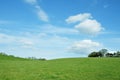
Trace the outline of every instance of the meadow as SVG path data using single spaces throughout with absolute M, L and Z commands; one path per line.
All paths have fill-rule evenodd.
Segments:
M 6 58 L 0 57 L 0 80 L 120 80 L 120 58 L 72 58 L 48 60 L 44 61 L 38 60 L 32 60 L 19 58 Z

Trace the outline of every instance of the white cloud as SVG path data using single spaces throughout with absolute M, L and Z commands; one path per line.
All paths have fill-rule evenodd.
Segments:
M 36 30 L 35 28 L 33 29 L 28 29 L 26 33 L 25 31 L 25 34 L 17 33 L 17 37 L 16 35 L 7 34 L 3 33 L 3 35 L 1 32 L 0 37 L 0 43 L 6 44 L 8 46 L 5 46 L 1 49 L 4 49 L 5 53 L 8 49 L 9 48 L 7 47 L 15 49 L 12 51 L 13 50 L 9 50 L 14 53 L 12 54 L 18 54 L 19 56 L 26 55 L 26 57 L 31 56 L 40 57 L 44 57 L 42 56 L 47 57 L 45 56 L 50 57 L 50 56 L 55 58 L 57 54 L 57 57 L 62 56 L 60 57 L 67 56 L 65 57 L 69 56 L 73 56 L 70 54 L 74 54 L 75 53 L 67 54 L 66 55 L 67 51 L 66 53 L 66 48 L 74 42 L 74 39 L 68 36 L 69 35 L 78 34 L 77 30 L 75 29 L 68 28 L 55 26 L 54 25 L 46 24 L 48 25 L 44 25 L 36 26 Z M 75 47 L 77 44 L 78 43 L 80 44 L 81 40 L 80 43 L 78 42 L 74 43 L 72 47 L 70 47 L 70 50 L 72 50 L 72 52 L 80 53 L 79 48 Z M 84 50 L 88 52 L 90 51 L 85 50 L 88 48 L 82 48 L 81 46 L 81 50 L 84 49 L 83 51 L 84 53 Z M 87 46 L 87 42 L 88 41 L 83 41 L 84 44 L 86 42 L 86 46 Z M 89 39 L 88 42 L 89 43 L 90 43 Z M 64 34 L 64 37 L 62 35 Z M 93 48 L 95 47 L 93 46 L 92 46 Z M 66 36 L 67 34 L 67 37 L 65 37 Z M 92 40 L 91 43 L 92 45 Z M 95 46 L 95 43 L 94 44 Z M 96 46 L 97 48 L 97 45 Z M 90 47 L 89 48 L 90 50 Z
M 2 33 L 0 33 L 0 44 L 14 45 L 16 45 L 18 47 L 19 46 L 20 48 L 20 46 L 25 48 L 29 48 L 33 46 L 34 44 L 35 43 L 31 41 L 33 40 L 28 38 L 18 36 L 14 36 Z
M 33 46 L 35 44 L 29 39 L 22 39 L 18 41 L 23 44 L 25 46 Z
M 55 59 L 55 55 L 65 56 L 64 55 L 64 54 L 66 50 L 66 46 L 70 43 L 68 38 L 56 35 L 48 35 L 44 33 L 38 33 L 36 34 L 32 33 L 30 34 L 29 32 L 29 35 L 17 35 L 17 36 L 9 34 L 1 33 L 0 34 L 0 44 L 4 45 L 5 46 L 0 46 L 1 50 L 9 54 L 9 53 L 13 52 L 11 53 L 18 56 L 20 56 L 24 55 L 26 57 L 30 56 L 41 57 L 44 55 L 44 57 L 49 57 L 50 59 L 50 55 L 52 57 L 53 55 Z
M 41 5 L 38 5 L 38 1 L 36 0 L 26 0 L 24 1 L 30 4 L 35 8 L 36 12 L 37 15 L 39 19 L 45 22 L 48 22 L 49 20 L 48 16 L 44 10 L 39 6 Z
M 66 22 L 69 23 L 73 23 L 83 21 L 87 19 L 92 18 L 91 14 L 89 13 L 82 13 L 84 14 L 79 14 L 72 16 L 68 17 L 68 19 L 66 19 Z
M 41 26 L 40 27 L 39 31 L 40 29 L 42 33 L 53 34 L 63 34 L 65 35 L 68 34 L 66 35 L 71 34 L 78 34 L 79 32 L 75 29 L 68 28 L 56 26 L 48 24 Z
M 10 36 L 6 34 L 0 33 L 0 43 L 3 44 L 5 43 L 6 44 L 10 43 L 15 41 L 15 38 L 12 36 Z
M 95 35 L 99 33 L 103 28 L 102 28 L 100 23 L 99 22 L 95 20 L 88 19 L 82 22 L 77 25 L 75 25 L 75 27 L 78 31 L 79 30 L 80 33 L 82 33 L 90 35 Z
M 46 15 L 45 11 L 44 11 L 40 8 L 41 7 L 37 5 L 36 8 L 37 14 L 40 20 L 41 19 L 43 21 L 48 22 L 49 20 L 47 14 Z
M 26 0 L 24 1 L 30 4 L 35 5 L 37 4 L 37 0 Z
M 82 13 L 84 14 L 80 14 L 72 16 L 71 16 L 67 19 L 66 20 L 67 23 L 71 23 L 80 22 L 73 27 L 78 30 L 80 33 L 90 35 L 95 35 L 99 33 L 103 30 L 103 26 L 102 28 L 101 23 L 94 19 L 92 17 L 90 13 Z
M 84 55 L 89 54 L 91 52 L 96 50 L 97 48 L 101 47 L 101 44 L 99 42 L 95 42 L 91 40 L 81 40 L 83 41 L 79 41 L 74 43 L 73 44 L 69 49 L 70 52 L 75 53 L 81 54 Z

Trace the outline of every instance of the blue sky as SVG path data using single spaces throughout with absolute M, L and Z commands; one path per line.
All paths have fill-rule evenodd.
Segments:
M 87 57 L 88 54 L 93 51 L 97 51 L 103 48 L 106 48 L 110 51 L 116 51 L 120 50 L 120 31 L 119 33 L 120 27 L 120 0 L 68 0 L 70 1 L 64 0 L 1 0 L 0 3 L 0 52 L 4 52 L 8 54 L 23 57 L 29 57 L 33 56 L 39 58 L 43 58 L 52 59 L 57 58 L 78 57 Z

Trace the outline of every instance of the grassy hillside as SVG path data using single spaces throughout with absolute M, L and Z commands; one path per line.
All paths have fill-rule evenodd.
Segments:
M 16 57 L 12 55 L 8 55 L 4 53 L 1 53 L 0 51 L 0 60 L 28 60 L 28 59 L 17 57 Z
M 120 59 L 118 58 L 70 58 L 68 59 L 63 59 L 49 60 L 45 61 L 33 60 L 0 60 L 0 80 L 120 80 L 120 63 Z

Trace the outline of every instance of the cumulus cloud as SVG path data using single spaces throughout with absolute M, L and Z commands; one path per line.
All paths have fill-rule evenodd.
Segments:
M 88 19 L 84 21 L 76 25 L 75 24 L 75 28 L 81 32 L 82 33 L 89 34 L 87 35 L 91 34 L 89 35 L 95 35 L 99 33 L 103 28 L 102 28 L 100 23 L 99 22 L 95 20 Z
M 36 12 L 37 15 L 39 19 L 45 22 L 48 22 L 49 21 L 48 16 L 44 10 L 40 7 L 37 0 L 26 0 L 24 1 L 30 4 L 35 8 Z
M 85 13 L 83 14 L 79 14 L 72 16 L 68 17 L 68 19 L 64 20 L 68 23 L 75 23 L 79 21 L 83 21 L 87 19 L 92 18 L 91 14 L 89 13 Z
M 74 43 L 73 44 L 69 49 L 69 51 L 73 53 L 77 53 L 85 55 L 90 53 L 90 52 L 94 51 L 98 48 L 102 46 L 101 45 L 99 42 L 95 42 L 91 40 L 81 40 L 83 41 L 79 41 Z
M 78 30 L 80 33 L 90 35 L 95 35 L 99 33 L 103 30 L 103 28 L 101 24 L 101 23 L 94 19 L 93 18 L 90 13 L 82 13 L 84 14 L 80 14 L 72 16 L 71 16 L 67 19 L 66 20 L 67 23 L 73 23 L 80 22 L 73 27 Z

